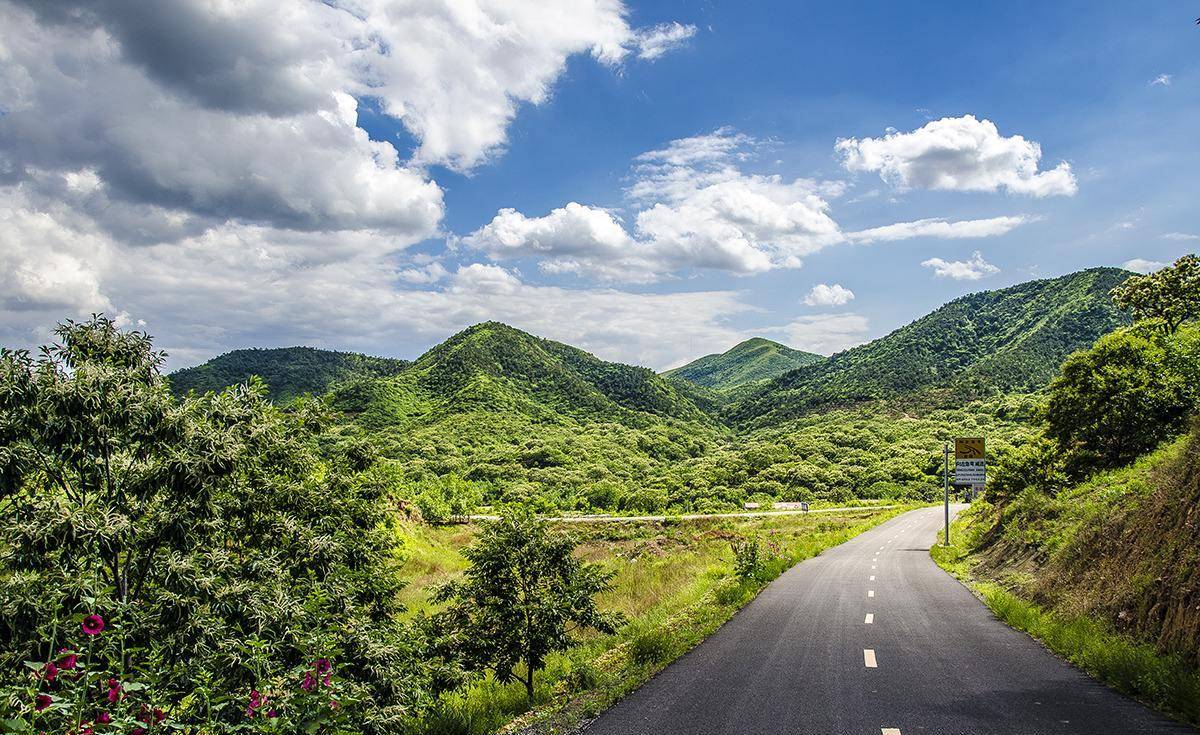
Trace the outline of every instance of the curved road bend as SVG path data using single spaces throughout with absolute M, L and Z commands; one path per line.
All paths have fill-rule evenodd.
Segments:
M 982 603 L 929 559 L 928 548 L 942 528 L 941 507 L 908 512 L 787 571 L 712 636 L 598 718 L 584 730 L 585 735 L 749 735 L 773 733 L 825 735 L 1005 734 L 1014 735 L 1173 733 L 1192 732 L 1092 680 L 1027 637 L 995 619 Z

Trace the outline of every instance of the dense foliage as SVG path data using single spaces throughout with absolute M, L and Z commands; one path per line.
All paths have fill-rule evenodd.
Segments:
M 438 649 L 448 658 L 460 662 L 468 671 L 491 671 L 501 683 L 518 679 L 524 684 L 529 702 L 533 699 L 535 673 L 544 667 L 549 654 L 569 648 L 571 633 L 589 628 L 602 633 L 615 633 L 622 616 L 599 611 L 595 596 L 611 588 L 611 580 L 615 573 L 574 558 L 575 540 L 554 532 L 526 508 L 507 509 L 499 520 L 485 524 L 476 542 L 463 552 L 470 564 L 461 578 L 447 583 L 438 593 L 437 600 L 448 604 L 434 619 L 434 628 L 439 632 Z
M 1200 259 L 1194 253 L 1180 258 L 1172 265 L 1149 274 L 1133 276 L 1112 291 L 1114 303 L 1119 307 L 1130 311 L 1137 320 L 1157 320 L 1168 332 L 1174 332 L 1183 322 L 1200 317 Z
M 664 376 L 680 378 L 708 388 L 724 390 L 777 377 L 794 369 L 820 361 L 825 358 L 817 354 L 795 350 L 773 341 L 756 337 L 740 343 L 724 353 L 708 355 L 675 369 L 664 372 Z
M 1091 349 L 1074 353 L 1063 363 L 1060 375 L 1049 386 L 1046 435 L 1057 442 L 1060 452 L 1069 457 L 1075 470 L 1124 464 L 1158 445 L 1161 441 L 1182 431 L 1200 396 L 1200 328 L 1190 326 L 1168 335 L 1153 325 L 1142 323 L 1101 338 Z
M 882 338 L 790 372 L 757 388 L 727 409 L 727 419 L 741 424 L 770 425 L 819 408 L 908 394 L 935 386 L 951 386 L 970 395 L 986 396 L 1004 392 L 1039 390 L 1057 371 L 1062 358 L 1128 321 L 1112 304 L 1108 292 L 1130 274 L 1119 269 L 1097 268 L 1050 280 L 1032 281 L 1008 288 L 965 296 Z
M 99 318 L 58 328 L 59 341 L 38 356 L 5 351 L 0 356 L 0 671 L 4 674 L 0 710 L 9 727 L 63 732 L 88 726 L 118 733 L 148 724 L 137 717 L 160 708 L 171 729 L 208 733 L 256 729 L 295 732 L 381 732 L 395 729 L 430 687 L 409 633 L 397 620 L 399 588 L 383 483 L 372 469 L 370 452 L 355 444 L 331 455 L 320 448 L 328 416 L 315 403 L 301 402 L 286 413 L 268 403 L 261 382 L 177 401 L 170 393 L 147 335 L 119 332 L 110 320 Z M 66 666 L 67 656 L 83 677 L 50 675 Z
M 396 374 L 407 365 L 406 361 L 358 354 L 315 349 L 308 346 L 272 349 L 246 349 L 232 351 L 197 366 L 176 371 L 169 375 L 170 389 L 179 398 L 194 390 L 199 393 L 218 391 L 230 386 L 247 383 L 252 375 L 260 377 L 268 387 L 268 396 L 273 402 L 284 404 L 305 394 L 319 395 L 324 393 L 335 383 L 356 378 L 384 377 Z

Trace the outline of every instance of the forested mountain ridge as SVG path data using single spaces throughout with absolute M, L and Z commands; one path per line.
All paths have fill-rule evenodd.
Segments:
M 1093 268 L 1053 279 L 1031 281 L 1000 290 L 981 292 L 961 297 L 884 337 L 785 374 L 754 389 L 725 410 L 725 419 L 738 424 L 768 425 L 816 409 L 908 394 L 932 387 L 955 387 L 975 395 L 1040 389 L 1056 372 L 1063 359 L 1074 350 L 1090 346 L 1096 339 L 1130 320 L 1113 305 L 1109 291 L 1132 274 L 1117 268 Z
M 701 386 L 718 390 L 725 390 L 777 377 L 791 370 L 823 360 L 823 356 L 793 349 L 774 341 L 755 336 L 736 345 L 725 352 L 707 355 L 680 367 L 665 371 L 661 375 L 687 380 Z
M 316 395 L 324 394 L 334 383 L 350 379 L 384 377 L 397 374 L 408 365 L 409 361 L 298 346 L 272 349 L 257 348 L 233 350 L 196 366 L 175 371 L 168 376 L 172 392 L 179 396 L 194 390 L 199 393 L 217 391 L 229 386 L 244 383 L 253 375 L 261 377 L 267 384 L 271 401 L 285 403 L 305 393 Z

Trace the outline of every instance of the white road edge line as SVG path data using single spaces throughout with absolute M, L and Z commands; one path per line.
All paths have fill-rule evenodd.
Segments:
M 864 663 L 866 668 L 877 668 L 876 656 L 874 649 L 864 649 Z
M 873 624 L 873 613 L 867 613 L 864 620 L 864 624 Z

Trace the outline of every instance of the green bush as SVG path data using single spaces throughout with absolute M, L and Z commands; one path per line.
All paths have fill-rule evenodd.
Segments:
M 1126 463 L 1184 429 L 1188 415 L 1195 409 L 1200 366 L 1195 359 L 1195 327 L 1186 328 L 1176 335 L 1168 335 L 1150 325 L 1138 325 L 1102 337 L 1093 348 L 1072 354 L 1062 365 L 1060 375 L 1051 382 L 1048 393 L 1046 434 L 1068 455 L 1075 474 Z

